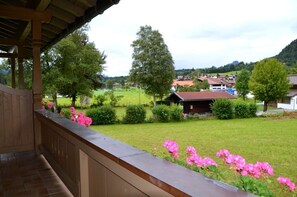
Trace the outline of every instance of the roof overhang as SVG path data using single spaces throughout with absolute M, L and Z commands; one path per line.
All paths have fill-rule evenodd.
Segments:
M 120 1 L 118 0 L 12 0 L 0 0 L 0 50 L 10 54 L 16 52 L 18 46 L 23 46 L 23 57 L 32 57 L 32 40 L 31 25 L 32 21 L 37 20 L 42 22 L 41 37 L 42 41 L 41 46 L 42 51 L 50 47 L 72 32 L 90 21 L 96 16 L 103 13 L 107 9 Z M 0 56 L 4 57 L 5 53 Z

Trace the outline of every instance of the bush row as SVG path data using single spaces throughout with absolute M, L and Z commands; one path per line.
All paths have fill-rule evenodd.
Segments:
M 178 121 L 181 121 L 183 118 L 183 110 L 178 106 L 168 107 L 170 106 L 164 105 L 158 105 L 152 109 L 152 111 L 154 118 L 155 121 L 160 122 Z
M 149 122 L 162 122 L 177 121 L 181 121 L 183 118 L 182 108 L 176 106 L 170 107 L 166 105 L 157 105 L 152 111 L 153 117 L 147 120 Z M 100 106 L 102 107 L 93 108 L 86 110 L 86 116 L 92 118 L 92 125 L 102 125 L 113 124 L 117 122 L 116 112 L 115 109 L 110 106 Z M 126 113 L 123 118 L 122 123 L 127 124 L 136 124 L 145 122 L 146 120 L 146 111 L 143 105 L 131 105 L 126 108 Z M 61 112 L 62 115 L 70 120 L 71 115 L 71 111 L 67 108 L 63 108 Z
M 211 109 L 214 115 L 219 119 L 232 119 L 233 117 L 240 118 L 247 118 L 254 117 L 256 116 L 257 108 L 256 104 L 250 103 L 240 102 L 236 103 L 232 103 L 232 101 L 227 99 L 216 99 L 211 106 Z

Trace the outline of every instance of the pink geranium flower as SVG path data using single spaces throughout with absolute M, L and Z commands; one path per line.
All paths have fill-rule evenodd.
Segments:
M 282 184 L 286 186 L 290 189 L 290 191 L 296 190 L 296 188 L 295 183 L 290 180 L 289 178 L 285 177 L 278 177 L 277 180 L 280 184 Z
M 225 149 L 221 149 L 220 151 L 216 153 L 216 157 L 217 156 L 225 159 L 227 157 L 231 154 L 230 153 L 229 151 Z
M 186 150 L 186 152 L 190 155 L 195 155 L 196 153 L 196 151 L 194 147 L 190 146 L 188 146 Z
M 75 108 L 74 107 L 70 107 L 71 113 L 71 117 L 70 119 L 75 122 L 76 122 L 81 125 L 84 126 L 88 127 L 92 124 L 92 120 L 91 118 L 86 116 L 81 112 L 80 111 L 77 115 Z
M 168 149 L 166 150 L 170 151 L 168 152 L 171 153 L 174 158 L 178 158 L 178 145 L 175 141 L 171 140 L 166 140 L 163 144 L 164 147 Z
M 53 103 L 51 102 L 50 101 L 47 105 L 48 109 L 51 109 L 53 107 Z

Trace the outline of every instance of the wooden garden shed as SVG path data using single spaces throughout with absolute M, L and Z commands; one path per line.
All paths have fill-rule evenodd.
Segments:
M 211 108 L 210 107 L 214 100 L 221 98 L 231 99 L 235 99 L 235 97 L 226 92 L 219 92 L 203 91 L 201 92 L 175 92 L 166 98 L 167 101 L 168 99 L 171 103 L 178 104 L 182 104 L 183 106 L 183 113 L 188 114 L 202 113 L 206 113 L 211 112 Z

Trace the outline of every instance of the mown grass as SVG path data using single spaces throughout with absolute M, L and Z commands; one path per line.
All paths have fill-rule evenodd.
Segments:
M 117 104 L 116 106 L 119 107 L 124 107 L 130 105 L 137 105 L 139 104 L 147 106 L 151 106 L 152 104 L 152 97 L 145 94 L 143 89 L 131 88 L 130 89 L 124 90 L 114 90 L 114 95 L 117 96 L 121 96 L 121 98 Z M 58 105 L 65 106 L 70 106 L 71 104 L 71 98 L 62 97 L 57 99 Z M 104 90 L 96 90 L 98 91 L 94 91 L 94 96 L 98 95 L 102 95 L 108 91 Z M 76 102 L 76 106 L 80 106 L 79 96 Z M 52 101 L 52 98 L 48 98 L 46 99 L 42 99 L 47 102 Z M 90 102 L 91 104 L 94 102 L 94 98 L 91 98 Z M 108 100 L 103 104 L 108 104 L 111 102 Z
M 272 179 L 273 183 L 273 190 L 277 195 L 281 195 L 279 185 L 276 181 L 277 176 L 285 176 L 291 178 L 296 184 L 297 180 L 296 164 L 297 162 L 297 145 L 296 141 L 297 137 L 297 119 L 291 119 L 255 118 L 250 119 L 216 120 L 207 120 L 189 121 L 177 123 L 157 123 L 129 125 L 90 126 L 91 128 L 128 144 L 148 152 L 164 159 L 166 150 L 162 146 L 164 140 L 169 139 L 177 141 L 181 156 L 188 145 L 194 146 L 199 154 L 203 156 L 207 156 L 212 158 L 223 165 L 219 158 L 215 156 L 216 152 L 223 148 L 228 149 L 231 153 L 238 154 L 244 157 L 247 163 L 253 163 L 257 161 L 267 161 L 272 165 L 275 171 L 275 175 Z M 183 155 L 181 159 L 186 159 Z
M 152 105 L 152 97 L 145 94 L 143 89 L 129 88 L 131 89 L 123 90 L 115 90 L 114 92 L 115 96 L 122 96 L 117 105 L 118 106 L 120 106 L 137 105 L 139 104 L 148 106 L 151 105 Z M 94 95 L 103 94 L 107 91 L 99 90 L 94 92 Z M 108 104 L 108 101 L 107 102 Z

